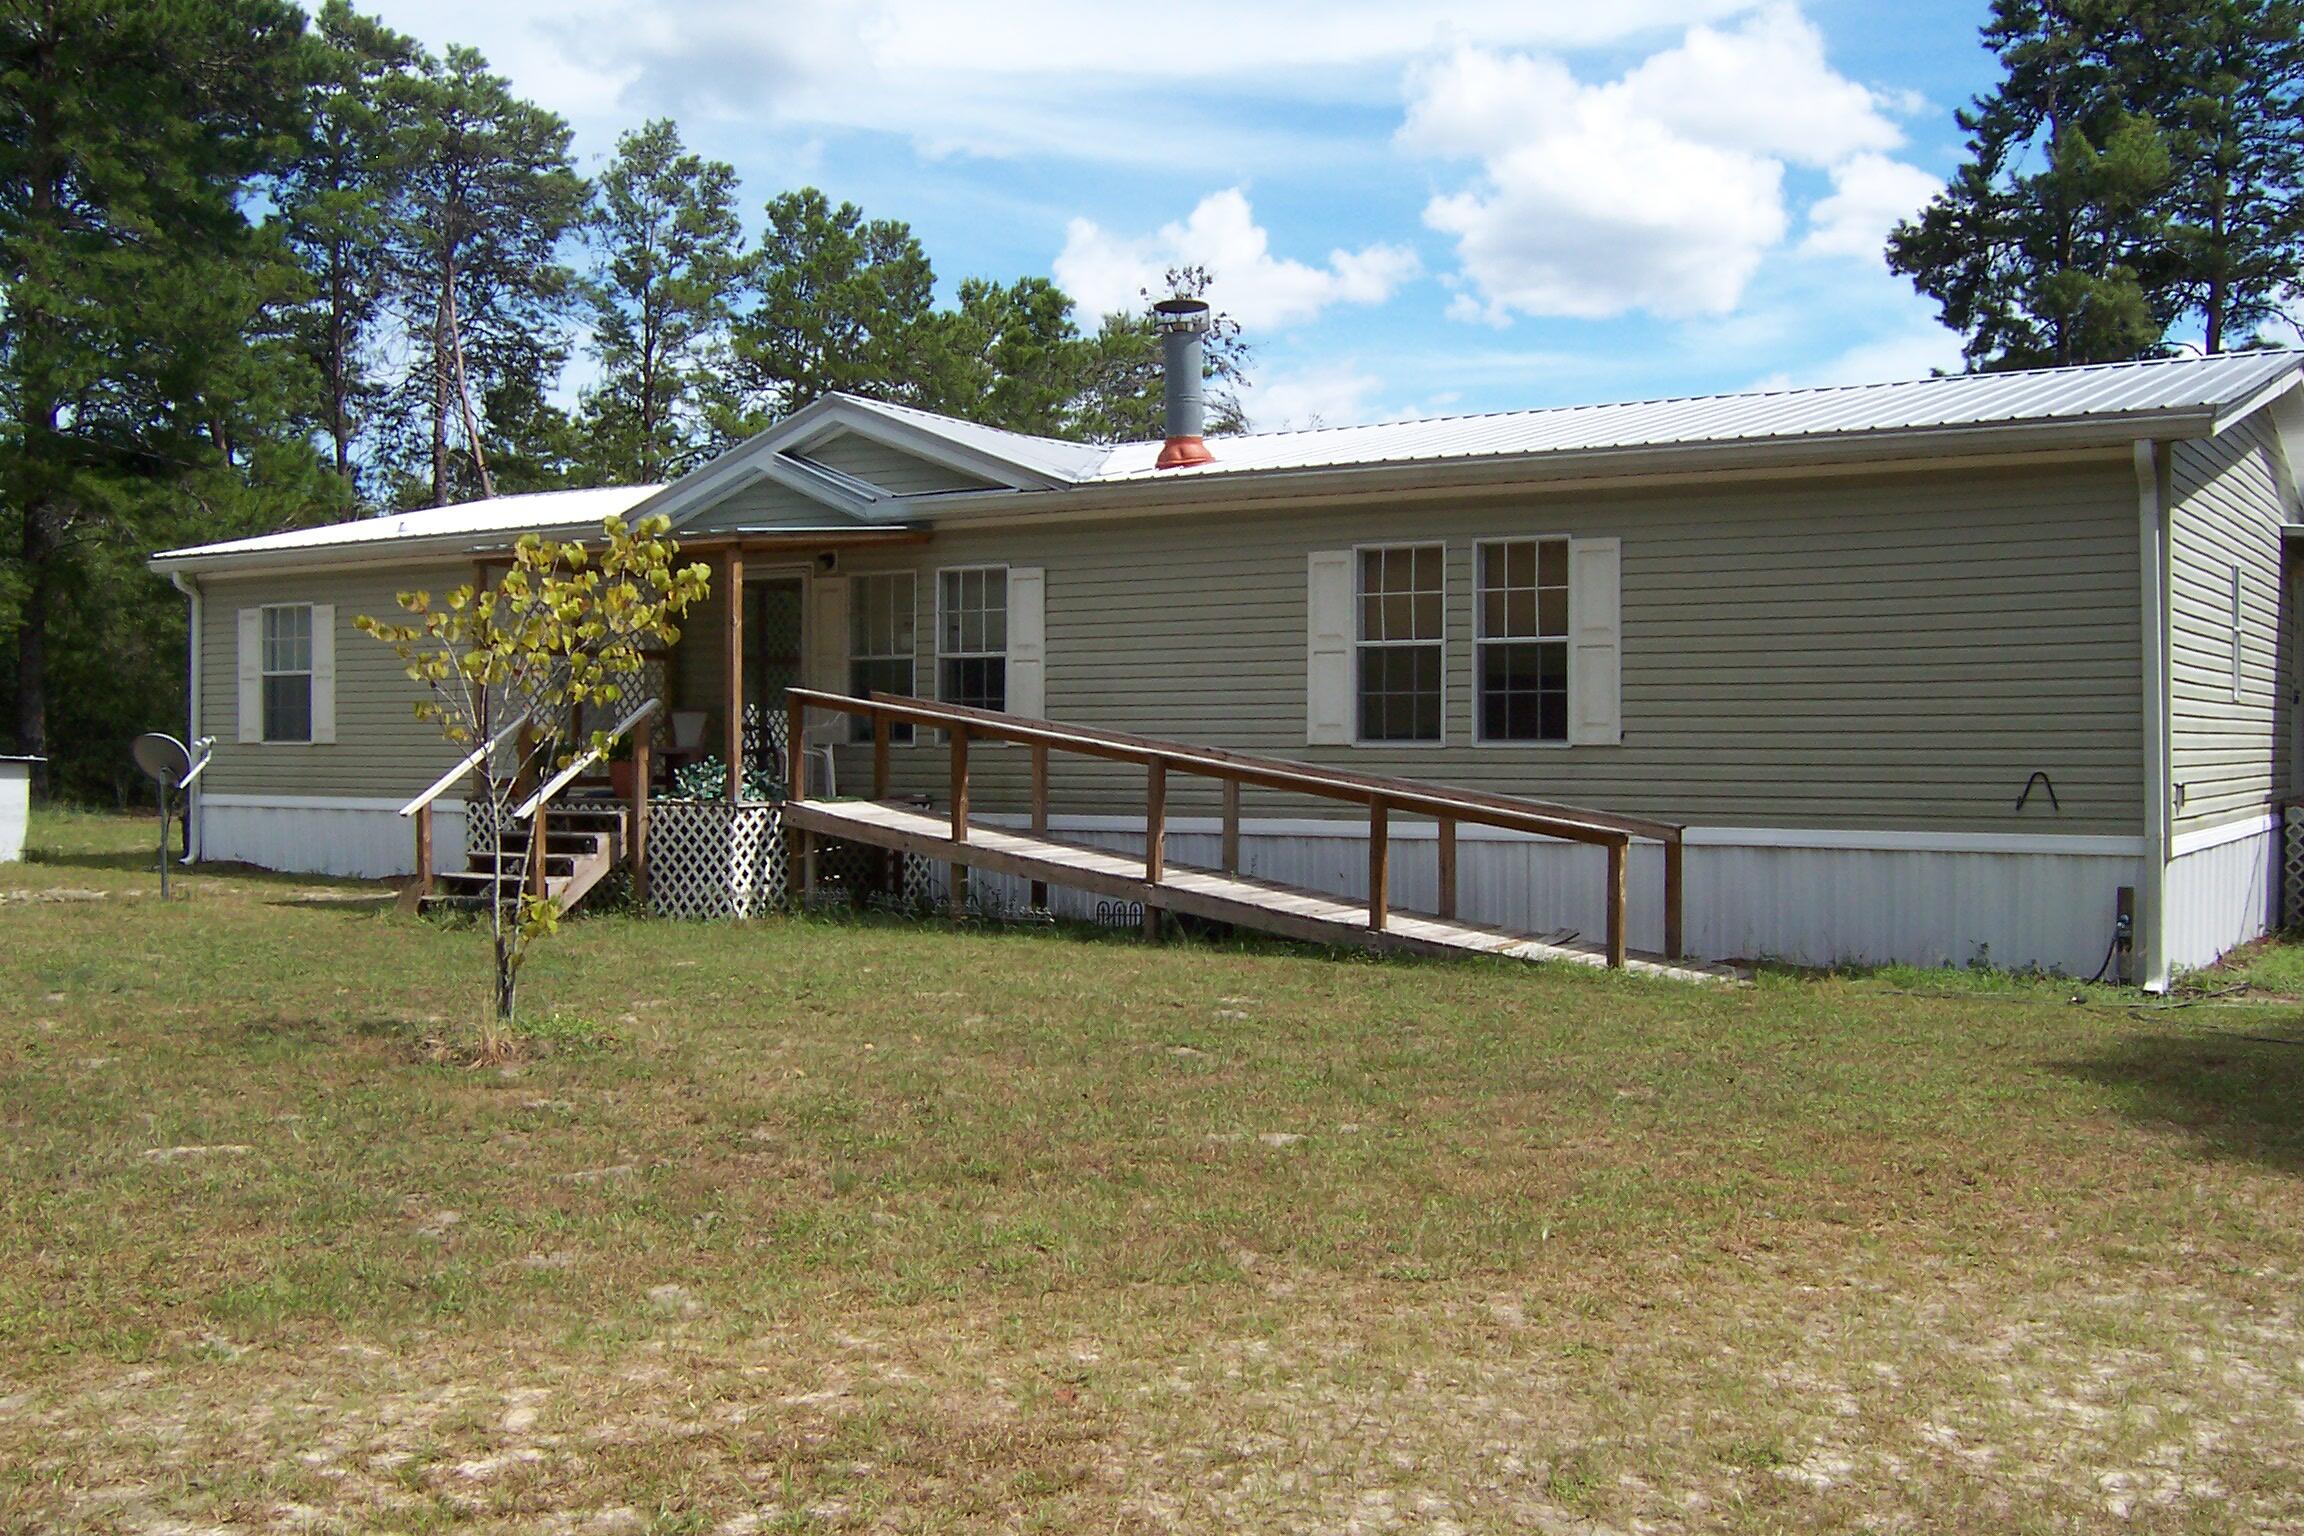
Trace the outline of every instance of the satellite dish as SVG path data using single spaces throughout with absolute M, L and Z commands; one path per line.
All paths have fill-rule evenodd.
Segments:
M 132 746 L 132 753 L 138 766 L 146 775 L 170 789 L 177 787 L 190 772 L 192 765 L 191 751 L 179 740 L 165 733 L 148 733 L 137 737 Z
M 163 898 L 169 894 L 169 826 L 173 792 L 187 788 L 207 765 L 214 738 L 204 737 L 190 747 L 167 733 L 147 733 L 136 738 L 132 745 L 132 755 L 139 768 L 156 783 L 160 813 L 159 865 Z

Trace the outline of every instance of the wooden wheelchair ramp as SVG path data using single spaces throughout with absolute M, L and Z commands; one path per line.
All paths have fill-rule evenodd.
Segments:
M 1318 944 L 1438 954 L 1487 954 L 1534 961 L 1559 961 L 1607 966 L 1606 947 L 1563 933 L 1540 937 L 1395 909 L 1381 931 L 1369 926 L 1367 903 L 1213 870 L 1169 863 L 1156 886 L 1146 879 L 1144 858 L 1005 828 L 972 823 L 965 842 L 952 841 L 947 817 L 919 808 L 878 802 L 817 802 L 785 806 L 785 827 L 808 835 L 878 846 L 953 864 L 1139 903 L 1151 911 L 1181 913 Z M 1685 964 L 1635 952 L 1624 960 L 1629 970 L 1690 980 L 1730 976 L 1725 968 Z M 804 844 L 797 862 L 806 883 L 810 860 Z
M 788 800 L 782 813 L 804 892 L 813 885 L 818 839 L 835 839 L 913 854 L 952 866 L 954 904 L 963 901 L 967 871 L 979 869 L 1031 882 L 1038 903 L 1051 885 L 1143 904 L 1148 934 L 1156 934 L 1162 912 L 1185 914 L 1314 943 L 1442 954 L 1479 954 L 1617 967 L 1687 980 L 1733 977 L 1729 968 L 1681 961 L 1682 828 L 1673 824 L 1076 726 L 885 694 L 862 699 L 796 688 L 789 692 L 790 785 L 804 785 L 801 756 L 807 710 L 865 716 L 874 727 L 874 791 L 870 800 Z M 1602 847 L 1607 852 L 1607 931 L 1599 943 L 1569 932 L 1523 933 L 1464 921 L 1455 913 L 1456 828 L 1461 821 Z M 1240 792 L 1245 786 L 1347 802 L 1368 814 L 1369 899 L 1347 898 L 1261 880 L 1239 874 Z M 1146 771 L 1146 847 L 1140 855 L 1071 843 L 1048 835 L 1050 752 L 1138 764 Z M 1215 780 L 1222 789 L 1223 869 L 1169 863 L 1165 857 L 1168 779 L 1177 773 Z M 971 816 L 970 741 L 1009 741 L 1030 749 L 1031 778 L 1029 826 L 988 825 Z M 948 805 L 940 811 L 888 797 L 890 726 L 897 722 L 943 731 L 951 756 Z M 1403 814 L 1431 818 L 1438 828 L 1440 912 L 1395 911 L 1389 903 L 1391 818 Z M 1634 954 L 1625 945 L 1628 848 L 1635 839 L 1660 843 L 1663 848 L 1666 955 Z

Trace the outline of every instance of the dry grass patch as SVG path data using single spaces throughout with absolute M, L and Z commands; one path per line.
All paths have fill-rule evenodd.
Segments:
M 474 1070 L 430 1048 L 483 991 L 475 937 L 377 910 L 363 889 L 225 873 L 191 877 L 183 901 L 134 898 L 145 827 L 97 819 L 36 827 L 51 859 L 0 871 L 0 891 L 99 890 L 101 899 L 10 904 L 0 989 L 0 1530 L 1449 1531 L 2302 1528 L 2304 1189 L 2304 1020 L 2289 1010 L 2132 1012 L 2118 995 L 1969 979 L 1793 980 L 1701 990 L 1567 970 L 1333 960 L 1291 952 L 814 921 L 712 927 L 586 919 L 539 955 L 528 994 L 540 1017 L 517 1064 Z

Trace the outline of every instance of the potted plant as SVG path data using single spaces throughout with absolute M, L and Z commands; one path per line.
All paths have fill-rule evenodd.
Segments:
M 628 802 L 634 798 L 637 787 L 637 768 L 633 747 L 633 733 L 628 732 L 612 743 L 607 756 L 608 774 L 612 793 L 619 801 Z M 644 722 L 636 729 L 645 730 L 651 728 L 652 722 Z

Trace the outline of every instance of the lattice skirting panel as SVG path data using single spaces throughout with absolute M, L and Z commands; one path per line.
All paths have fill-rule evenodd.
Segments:
M 2304 923 L 2304 806 L 2290 806 L 2284 810 L 2282 853 L 2282 870 L 2280 918 L 2283 928 L 2294 928 Z
M 780 807 L 774 804 L 660 800 L 651 805 L 649 864 L 650 908 L 656 915 L 680 918 L 751 918 L 783 906 L 787 898 L 786 852 Z

